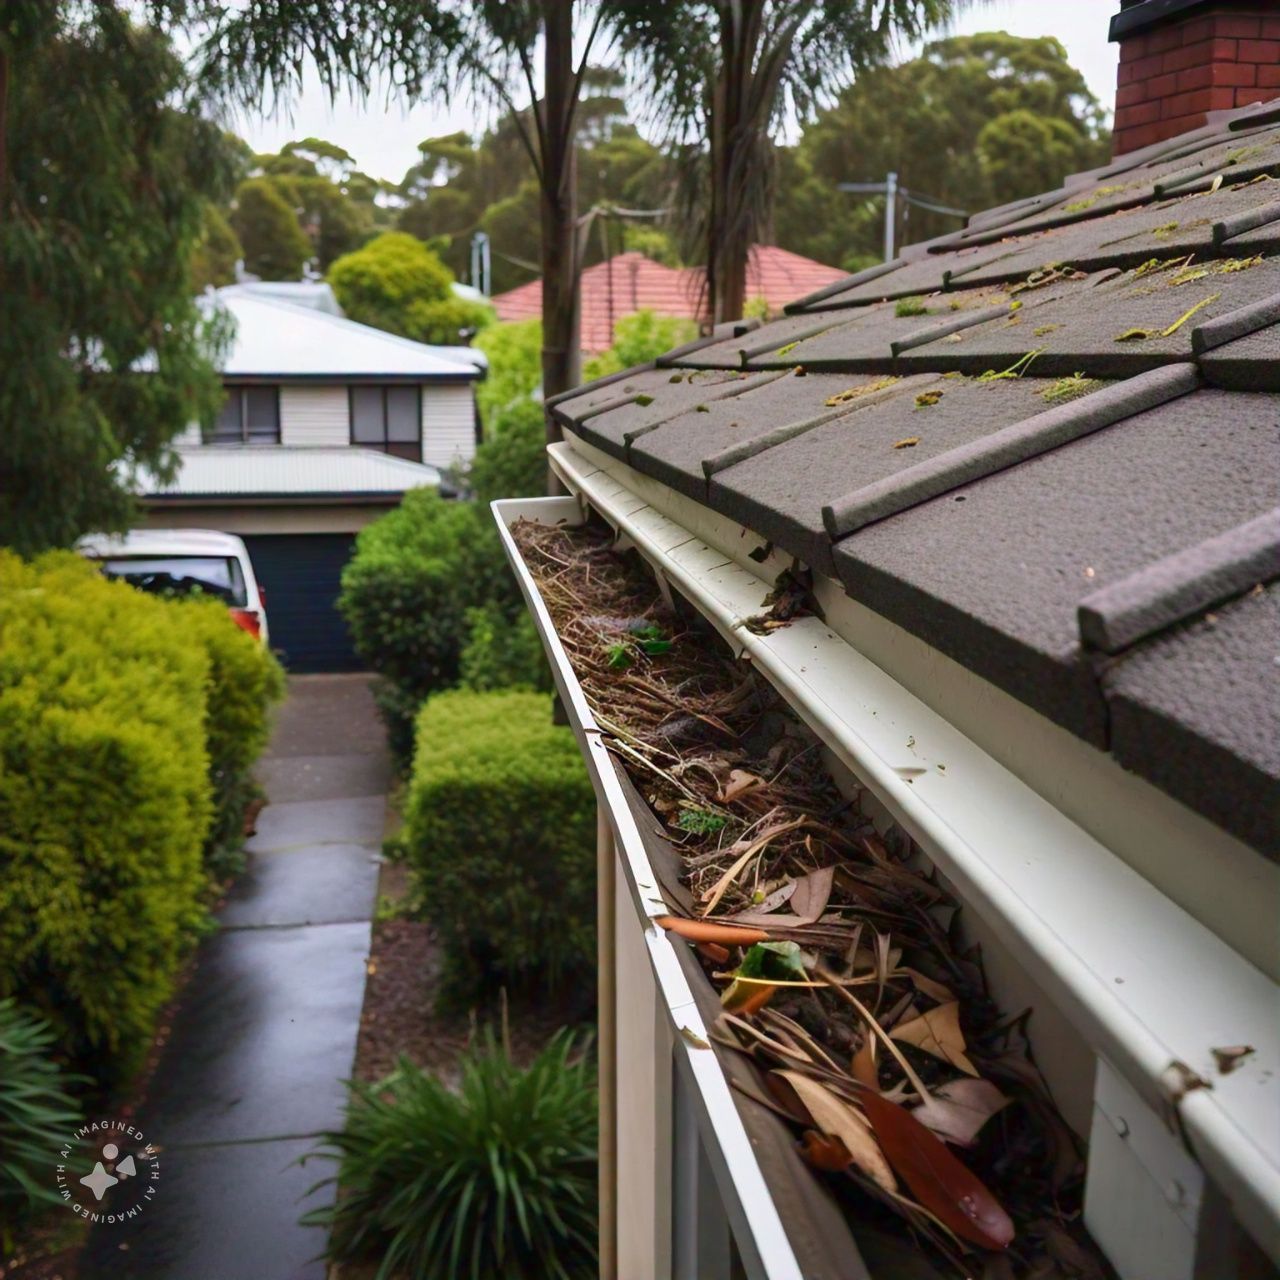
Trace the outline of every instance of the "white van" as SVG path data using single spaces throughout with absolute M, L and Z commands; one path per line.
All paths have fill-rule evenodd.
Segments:
M 266 644 L 268 632 L 264 593 L 259 587 L 247 549 L 240 537 L 216 531 L 197 529 L 141 529 L 121 535 L 88 535 L 76 545 L 81 554 L 97 562 L 107 576 L 124 580 L 141 589 L 152 593 L 181 595 L 199 592 L 224 600 L 235 623 Z

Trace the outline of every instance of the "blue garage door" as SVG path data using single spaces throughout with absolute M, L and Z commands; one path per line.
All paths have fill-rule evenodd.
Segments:
M 354 534 L 304 534 L 300 535 L 252 535 L 244 537 L 260 585 L 265 589 L 271 644 L 291 672 L 334 672 L 360 670 L 363 665 L 356 655 L 336 603 L 340 584 L 340 575 L 353 550 Z

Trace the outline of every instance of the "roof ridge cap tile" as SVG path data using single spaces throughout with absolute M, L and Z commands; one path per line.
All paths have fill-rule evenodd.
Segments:
M 839 541 L 871 523 L 899 513 L 969 483 L 1007 469 L 1200 388 L 1201 380 L 1194 364 L 1182 363 L 1152 370 L 1048 410 L 860 488 L 823 507 L 822 518 L 831 541 Z
M 1214 349 L 1280 322 L 1280 292 L 1268 297 L 1235 309 L 1196 326 L 1192 332 L 1192 350 L 1195 356 L 1200 356 Z
M 1212 229 L 1214 250 L 1221 249 L 1225 241 L 1249 231 L 1276 221 L 1280 221 L 1280 200 L 1275 200 L 1258 206 L 1252 209 L 1225 218 L 1215 223 Z
M 891 353 L 895 357 L 901 353 L 922 346 L 949 335 L 1009 314 L 1011 309 L 1007 302 L 966 314 L 957 315 L 942 324 L 916 330 L 890 342 Z
M 1280 577 L 1280 506 L 1262 515 L 1190 547 L 1164 557 L 1084 597 L 1077 609 L 1080 638 L 1085 647 L 1112 655 L 1155 636 L 1170 627 L 1202 614 L 1205 610 L 1239 596 L 1258 585 Z

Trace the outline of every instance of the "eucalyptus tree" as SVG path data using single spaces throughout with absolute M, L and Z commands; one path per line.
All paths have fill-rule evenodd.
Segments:
M 235 164 L 222 130 L 187 108 L 187 73 L 164 33 L 189 15 L 185 4 L 63 0 L 7 0 L 0 23 L 0 541 L 26 553 L 71 541 L 92 528 L 123 528 L 133 512 L 129 480 L 139 470 L 168 477 L 175 466 L 171 440 L 193 420 L 212 418 L 222 397 L 214 360 L 223 332 L 208 322 L 194 301 L 189 263 L 206 229 L 206 208 L 228 196 Z
M 204 44 L 204 67 L 210 84 L 256 104 L 264 89 L 281 96 L 298 89 L 307 62 L 313 63 L 330 95 L 346 89 L 366 96 L 379 87 L 410 101 L 459 93 L 502 110 L 515 128 L 537 182 L 543 326 L 542 380 L 547 397 L 576 385 L 579 373 L 578 322 L 578 245 L 575 154 L 580 104 L 590 59 L 608 40 L 613 29 L 613 6 L 600 0 L 335 0 L 300 4 L 290 0 L 250 0 L 242 6 L 227 8 Z M 559 434 L 549 421 L 549 439 Z
M 912 41 L 965 6 L 970 0 L 662 0 L 630 0 L 620 5 L 619 30 L 636 77 L 644 83 L 653 118 L 683 158 L 682 204 L 687 227 L 704 248 L 709 309 L 715 322 L 741 317 L 745 302 L 745 280 L 750 246 L 768 240 L 775 192 L 774 135 L 787 118 L 806 119 L 848 85 L 860 70 L 884 61 L 893 52 L 896 40 Z

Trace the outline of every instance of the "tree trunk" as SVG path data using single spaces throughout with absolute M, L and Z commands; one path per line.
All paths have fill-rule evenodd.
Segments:
M 754 223 L 751 210 L 753 198 L 752 185 L 761 179 L 753 172 L 756 156 L 751 131 L 754 126 L 751 108 L 755 54 L 760 39 L 762 8 L 759 0 L 728 5 L 721 13 L 721 58 L 710 109 L 710 208 L 708 220 L 708 302 L 713 325 L 741 318 L 745 309 L 746 273 Z
M 575 141 L 576 78 L 573 57 L 573 0 L 544 0 L 544 42 L 543 149 L 540 199 L 543 345 L 542 352 L 542 385 L 547 399 L 579 384 L 580 376 Z M 546 423 L 548 444 L 561 440 L 561 430 L 548 413 Z M 548 471 L 548 493 L 563 492 L 555 475 Z

